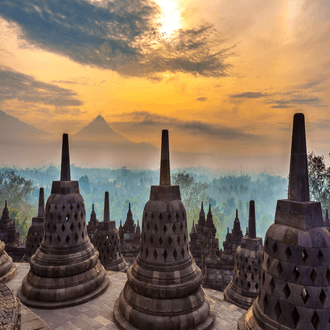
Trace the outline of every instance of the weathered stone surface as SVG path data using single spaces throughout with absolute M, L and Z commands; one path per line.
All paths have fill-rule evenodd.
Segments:
M 25 305 L 38 308 L 58 308 L 76 305 L 92 299 L 102 293 L 108 287 L 109 281 L 105 271 L 98 258 L 99 254 L 91 243 L 87 234 L 86 221 L 86 215 L 83 198 L 79 193 L 78 181 L 53 181 L 52 190 L 46 204 L 46 209 L 43 239 L 35 254 L 31 257 L 30 270 L 28 274 L 23 280 L 21 288 L 18 292 L 18 296 Z M 70 173 L 68 168 L 68 145 L 64 133 L 63 142 L 63 153 L 61 179 L 70 180 Z
M 306 330 L 329 329 L 330 301 L 329 297 L 330 281 L 330 234 L 323 224 L 320 203 L 309 201 L 308 180 L 304 119 L 302 114 L 296 114 L 294 117 L 289 187 L 289 199 L 278 201 L 274 224 L 270 226 L 265 236 L 264 257 L 261 271 L 260 292 L 258 297 L 248 311 L 245 317 L 238 322 L 239 329 L 253 330 L 266 329 L 293 329 Z
M 120 329 L 161 329 L 168 330 L 181 329 L 211 329 L 214 323 L 214 316 L 210 311 L 210 305 L 201 286 L 202 278 L 202 272 L 196 265 L 189 251 L 187 227 L 186 212 L 180 197 L 179 186 L 170 186 L 168 139 L 168 132 L 163 130 L 162 142 L 161 177 L 160 186 L 151 186 L 150 200 L 146 204 L 143 214 L 141 246 L 141 250 L 132 266 L 127 270 L 127 282 L 114 307 L 114 318 Z
M 5 283 L 12 279 L 12 278 L 16 276 L 16 267 L 11 257 L 6 253 L 5 248 L 5 243 L 1 241 L 0 242 L 0 283 Z
M 16 298 L 8 287 L 4 284 L 0 284 L 0 330 L 20 330 L 21 328 L 20 300 Z

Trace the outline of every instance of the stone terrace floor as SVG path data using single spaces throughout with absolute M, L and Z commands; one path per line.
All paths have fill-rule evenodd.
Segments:
M 113 310 L 114 304 L 126 282 L 127 276 L 125 273 L 107 271 L 110 279 L 110 284 L 106 292 L 100 296 L 86 303 L 77 306 L 53 310 L 29 308 L 22 305 L 22 330 L 64 330 L 97 329 L 101 330 L 108 329 L 118 330 L 119 328 L 115 325 L 113 317 Z M 213 330 L 237 330 L 237 322 L 241 315 L 245 313 L 246 311 L 223 300 L 223 293 L 221 292 L 209 289 L 204 289 L 206 294 L 210 299 L 216 316 L 216 320 Z M 24 277 L 30 269 L 30 265 L 25 263 L 16 263 L 17 269 L 17 276 L 5 284 L 16 294 Z

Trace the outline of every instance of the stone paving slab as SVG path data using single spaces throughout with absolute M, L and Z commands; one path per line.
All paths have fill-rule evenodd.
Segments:
M 89 329 L 94 330 L 117 330 L 119 329 L 115 324 L 113 317 L 113 308 L 116 301 L 127 280 L 127 275 L 124 273 L 107 271 L 110 279 L 110 285 L 106 292 L 100 296 L 86 303 L 76 306 L 53 310 L 29 308 L 22 306 L 22 330 L 81 330 Z M 216 321 L 213 330 L 237 330 L 237 322 L 240 316 L 247 311 L 223 300 L 223 293 L 221 292 L 209 289 L 204 289 L 206 294 L 209 298 L 215 314 L 216 314 Z M 16 263 L 17 269 L 17 276 L 6 284 L 16 295 L 24 277 L 30 269 L 30 265 L 26 263 Z M 31 327 L 28 323 L 33 321 L 37 323 Z M 26 315 L 30 312 L 34 317 Z M 36 324 L 40 321 L 40 325 Z

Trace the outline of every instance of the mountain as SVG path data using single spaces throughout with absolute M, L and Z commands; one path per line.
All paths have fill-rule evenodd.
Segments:
M 0 110 L 0 140 L 1 144 L 11 144 L 9 145 L 18 144 L 20 145 L 29 143 L 33 141 L 37 141 L 41 142 L 45 139 L 49 139 L 52 138 L 52 135 L 46 132 L 36 128 L 33 126 L 21 121 L 17 118 L 7 114 Z

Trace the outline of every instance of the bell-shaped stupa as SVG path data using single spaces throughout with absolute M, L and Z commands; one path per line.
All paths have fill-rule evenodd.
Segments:
M 97 229 L 94 236 L 93 243 L 100 253 L 99 257 L 102 264 L 106 270 L 126 272 L 128 266 L 121 252 L 121 245 L 119 236 L 119 232 L 115 225 L 115 221 L 110 221 L 109 193 L 110 192 L 105 191 L 104 210 L 104 220 L 98 222 Z
M 86 215 L 83 198 L 79 193 L 78 181 L 70 181 L 70 169 L 68 135 L 63 133 L 61 176 L 61 181 L 53 181 L 51 194 L 47 200 L 44 227 L 44 235 L 40 246 L 31 258 L 30 264 L 31 268 L 27 276 L 23 279 L 22 286 L 18 292 L 19 297 L 24 305 L 31 307 L 52 309 L 77 305 L 88 301 L 98 296 L 105 291 L 109 284 L 109 280 L 104 269 L 99 260 L 99 253 L 91 243 L 87 233 L 86 220 Z
M 151 186 L 150 199 L 146 204 L 143 212 L 141 248 L 136 260 L 127 272 L 127 282 L 115 304 L 114 311 L 114 319 L 120 329 L 156 329 L 171 330 L 178 329 L 182 330 L 189 329 L 210 329 L 214 322 L 214 315 L 210 311 L 210 304 L 206 298 L 201 284 L 202 280 L 202 272 L 196 265 L 189 251 L 186 212 L 181 200 L 179 186 L 170 186 L 170 171 L 168 131 L 163 129 L 162 138 L 160 176 L 160 186 Z
M 26 248 L 25 253 L 23 257 L 22 262 L 30 262 L 30 260 L 31 256 L 35 253 L 38 248 L 39 247 L 43 237 L 44 231 L 44 188 L 40 188 L 39 193 L 38 216 L 32 218 L 32 223 L 28 231 L 27 237 L 26 240 Z
M 256 237 L 255 207 L 255 203 L 252 199 L 250 202 L 249 217 L 249 228 L 248 235 L 242 238 L 241 246 L 237 247 L 235 258 L 234 275 L 231 281 L 224 291 L 224 300 L 234 304 L 242 308 L 247 309 L 250 307 L 259 294 L 260 282 L 260 272 L 263 259 L 263 253 L 262 238 Z
M 259 295 L 249 310 L 238 322 L 239 329 L 271 329 L 322 330 L 330 328 L 330 234 L 323 224 L 321 205 L 319 202 L 310 202 L 309 197 L 308 174 L 306 147 L 304 114 L 298 113 L 294 115 L 289 180 L 288 199 L 278 200 L 275 217 L 275 223 L 270 226 L 265 236 L 264 259 L 261 270 L 260 289 Z

